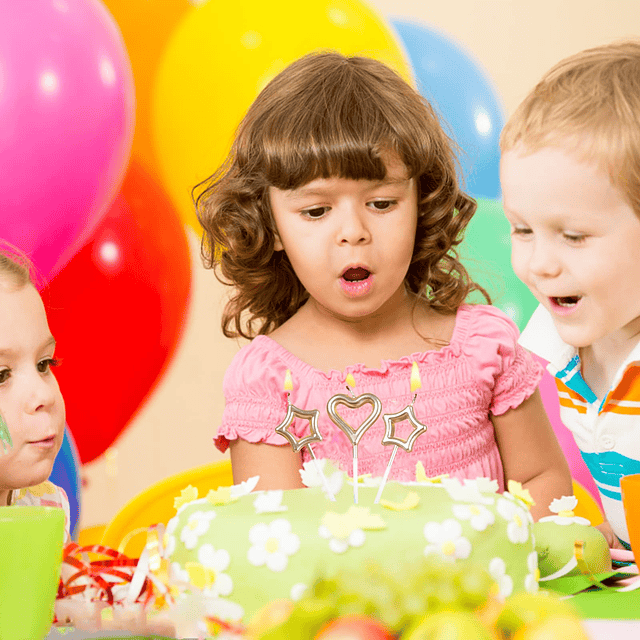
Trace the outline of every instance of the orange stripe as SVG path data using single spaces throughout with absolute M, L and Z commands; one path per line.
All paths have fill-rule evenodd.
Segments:
M 611 398 L 618 400 L 627 400 L 640 401 L 640 367 L 636 366 L 629 366 L 625 372 L 620 382 L 614 390 L 609 394 L 608 399 Z
M 565 383 L 558 379 L 554 378 L 558 391 L 566 393 L 573 399 L 578 401 L 585 402 L 585 400 L 580 394 L 576 392 L 565 384 Z
M 627 407 L 608 403 L 602 408 L 602 413 L 613 413 L 629 415 L 640 415 L 640 407 Z
M 586 407 L 574 403 L 568 398 L 564 398 L 560 397 L 559 400 L 560 406 L 570 408 L 576 410 L 580 413 L 585 414 L 587 413 Z

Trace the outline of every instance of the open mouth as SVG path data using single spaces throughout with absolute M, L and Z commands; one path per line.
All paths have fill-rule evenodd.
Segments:
M 576 305 L 580 300 L 582 296 L 564 296 L 562 297 L 552 297 L 551 299 L 553 303 L 561 307 L 570 308 Z
M 343 273 L 342 278 L 348 282 L 357 282 L 365 280 L 369 277 L 370 273 L 369 271 L 362 267 L 356 267 L 354 268 L 349 268 Z
M 367 268 L 360 266 L 355 266 L 345 270 L 341 276 L 340 281 L 343 290 L 350 298 L 358 298 L 366 295 L 371 291 L 373 284 L 373 275 Z

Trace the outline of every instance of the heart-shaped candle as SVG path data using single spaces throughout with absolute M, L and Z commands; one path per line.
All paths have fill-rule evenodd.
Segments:
M 355 397 L 351 398 L 343 394 L 338 394 L 331 397 L 327 404 L 327 413 L 336 426 L 345 434 L 352 444 L 353 450 L 353 468 L 354 502 L 358 504 L 358 444 L 364 434 L 375 422 L 381 414 L 382 410 L 382 405 L 380 399 L 376 396 L 370 393 L 366 393 Z M 372 410 L 368 417 L 355 429 L 350 425 L 337 413 L 336 409 L 337 405 L 343 405 L 351 409 L 357 409 L 365 404 L 371 404 Z

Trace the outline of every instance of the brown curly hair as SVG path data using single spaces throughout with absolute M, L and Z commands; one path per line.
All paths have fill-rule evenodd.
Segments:
M 432 308 L 443 313 L 453 313 L 474 289 L 491 302 L 485 290 L 470 280 L 455 251 L 464 230 L 476 209 L 476 202 L 461 191 L 457 181 L 452 141 L 446 136 L 431 105 L 390 68 L 376 60 L 327 52 L 310 54 L 292 63 L 263 89 L 240 124 L 228 158 L 215 174 L 194 189 L 197 215 L 203 227 L 202 254 L 206 268 L 213 268 L 220 282 L 236 287 L 224 310 L 222 325 L 224 336 L 250 338 L 269 333 L 293 316 L 308 297 L 284 251 L 274 251 L 275 228 L 268 195 L 270 186 L 283 190 L 295 189 L 317 178 L 341 177 L 346 179 L 380 181 L 386 177 L 384 154 L 392 151 L 402 160 L 418 186 L 418 222 L 412 259 L 404 285 L 419 298 L 426 299 Z

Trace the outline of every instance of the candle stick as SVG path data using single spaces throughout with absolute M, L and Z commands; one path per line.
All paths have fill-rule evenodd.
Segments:
M 427 430 L 426 426 L 418 421 L 415 415 L 413 408 L 417 395 L 416 390 L 422 387 L 417 363 L 414 361 L 412 365 L 411 380 L 411 393 L 414 394 L 411 403 L 401 411 L 391 414 L 384 414 L 383 418 L 385 425 L 385 434 L 382 440 L 383 445 L 393 444 L 394 447 L 377 493 L 374 504 L 378 504 L 389 475 L 390 470 L 395 458 L 398 448 L 401 447 L 408 452 L 412 451 L 415 442 L 418 437 Z M 395 436 L 395 424 L 402 421 L 407 420 L 413 425 L 414 429 L 405 441 Z
M 352 444 L 353 450 L 353 468 L 352 472 L 354 489 L 354 503 L 358 505 L 358 444 L 364 433 L 368 430 L 381 414 L 382 408 L 381 402 L 377 396 L 369 393 L 363 394 L 355 397 L 350 387 L 355 387 L 355 382 L 350 373 L 347 377 L 348 386 L 347 387 L 352 394 L 352 399 L 343 394 L 338 394 L 330 398 L 327 405 L 327 411 L 331 419 L 338 428 L 342 430 Z M 340 417 L 336 411 L 336 406 L 341 403 L 351 409 L 355 409 L 367 404 L 372 404 L 372 412 L 356 430 Z
M 311 447 L 311 443 L 322 441 L 322 436 L 319 431 L 318 424 L 319 411 L 317 409 L 311 410 L 303 410 L 298 408 L 291 403 L 290 394 L 293 389 L 292 379 L 290 370 L 288 368 L 285 373 L 284 390 L 287 395 L 287 412 L 283 420 L 279 425 L 275 427 L 275 431 L 287 439 L 296 453 L 306 446 L 314 463 L 315 468 L 321 479 L 325 490 L 330 500 L 335 501 L 336 499 L 331 490 L 328 482 L 321 468 Z M 293 424 L 296 417 L 309 421 L 310 431 L 310 435 L 304 437 L 299 439 L 287 429 Z

